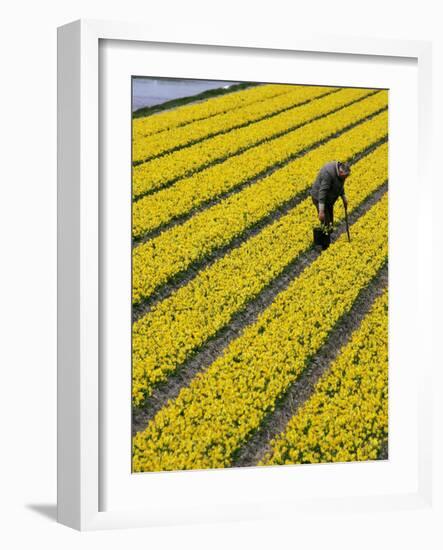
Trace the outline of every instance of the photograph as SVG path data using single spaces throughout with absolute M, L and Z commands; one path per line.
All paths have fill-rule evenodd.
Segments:
M 264 550 L 290 550 L 296 545 L 315 550 L 370 550 L 383 546 L 405 550 L 443 550 L 443 411 L 440 342 L 443 332 L 443 252 L 439 229 L 443 193 L 439 154 L 443 146 L 443 42 L 438 2 L 399 6 L 374 0 L 364 12 L 349 0 L 296 3 L 286 0 L 263 4 L 235 0 L 211 5 L 201 0 L 161 2 L 24 2 L 8 2 L 1 35 L 5 84 L 1 125 L 4 130 L 2 263 L 4 328 L 2 346 L 3 464 L 1 549 L 88 550 L 152 547 L 156 550 L 209 550 Z
M 345 87 L 299 83 L 204 80 L 133 75 L 131 85 L 132 124 L 131 163 L 131 239 L 132 473 L 388 460 L 388 89 Z

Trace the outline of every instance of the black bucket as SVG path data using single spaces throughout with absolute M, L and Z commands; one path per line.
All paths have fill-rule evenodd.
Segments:
M 315 228 L 314 227 L 313 232 L 314 243 L 321 246 L 323 250 L 327 249 L 329 247 L 331 240 L 330 233 L 328 233 L 324 231 L 320 228 Z

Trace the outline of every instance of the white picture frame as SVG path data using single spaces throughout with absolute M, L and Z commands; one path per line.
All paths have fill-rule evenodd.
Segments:
M 185 507 L 185 502 L 175 507 L 115 507 L 111 510 L 101 510 L 100 484 L 103 480 L 101 430 L 105 409 L 100 404 L 102 367 L 99 354 L 100 324 L 100 274 L 101 258 L 99 213 L 102 209 L 99 182 L 100 135 L 99 108 L 100 41 L 124 41 L 129 49 L 136 44 L 173 44 L 177 47 L 192 44 L 209 55 L 212 47 L 228 48 L 232 56 L 250 49 L 272 52 L 283 57 L 290 52 L 306 52 L 314 55 L 353 56 L 357 59 L 389 58 L 393 64 L 407 58 L 417 63 L 418 99 L 418 134 L 417 161 L 420 165 L 419 181 L 423 188 L 432 191 L 429 167 L 431 105 L 431 46 L 428 42 L 383 40 L 343 37 L 317 37 L 312 35 L 282 36 L 278 40 L 261 37 L 253 41 L 241 37 L 227 40 L 207 39 L 202 31 L 200 36 L 187 36 L 186 30 L 173 32 L 167 36 L 143 25 L 85 20 L 68 24 L 58 29 L 58 412 L 58 522 L 80 530 L 166 525 L 210 521 L 275 517 L 302 510 L 307 513 L 334 505 L 344 513 L 357 508 L 365 511 L 428 508 L 432 507 L 431 388 L 432 344 L 430 335 L 424 330 L 420 333 L 420 345 L 425 347 L 428 360 L 424 359 L 417 377 L 418 472 L 414 489 L 377 495 L 317 496 L 299 501 L 285 498 L 285 507 L 276 505 L 275 496 L 259 500 L 252 496 L 247 507 L 227 502 L 205 502 L 198 506 Z M 417 243 L 420 254 L 417 258 L 421 292 L 418 297 L 418 315 L 432 319 L 432 294 L 429 265 L 433 249 L 424 236 L 431 231 L 432 221 L 420 206 L 415 223 L 421 228 Z M 155 484 L 182 483 L 180 473 L 163 473 Z M 200 472 L 200 482 L 208 483 L 215 471 Z M 239 484 L 249 473 L 238 470 L 232 474 Z M 278 474 L 281 480 L 290 475 L 290 468 L 281 468 Z M 193 484 L 197 478 L 187 477 L 187 482 Z

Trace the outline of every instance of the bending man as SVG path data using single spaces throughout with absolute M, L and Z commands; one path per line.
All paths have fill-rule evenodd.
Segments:
M 346 179 L 350 174 L 350 167 L 349 163 L 337 161 L 332 161 L 325 164 L 320 170 L 315 181 L 312 186 L 311 191 L 312 200 L 317 209 L 319 221 L 325 225 L 329 225 L 333 223 L 333 206 L 339 196 L 341 196 L 343 201 L 344 207 L 347 208 L 347 199 L 344 192 L 344 183 Z

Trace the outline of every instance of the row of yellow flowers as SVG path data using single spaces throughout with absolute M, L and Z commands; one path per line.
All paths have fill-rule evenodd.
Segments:
M 353 226 L 354 242 L 348 243 L 345 234 L 326 251 L 283 291 L 258 319 L 244 331 L 206 371 L 196 376 L 188 387 L 181 390 L 177 398 L 160 410 L 144 431 L 137 434 L 133 440 L 133 470 L 141 471 L 173 470 L 224 467 L 230 465 L 233 454 L 260 425 L 266 414 L 274 409 L 276 401 L 299 375 L 327 338 L 329 333 L 341 316 L 347 312 L 354 302 L 360 290 L 368 284 L 387 260 L 388 249 L 387 228 L 388 201 L 386 195 Z
M 330 370 L 318 383 L 313 395 L 289 422 L 284 432 L 271 443 L 271 450 L 259 464 L 281 464 L 358 461 L 378 458 L 382 445 L 386 442 L 388 433 L 388 294 L 386 290 L 375 302 L 371 310 L 333 364 Z
M 181 271 L 188 268 L 192 263 L 205 257 L 208 253 L 229 242 L 235 237 L 299 193 L 307 189 L 314 179 L 319 167 L 325 162 L 335 158 L 348 159 L 377 141 L 387 134 L 387 111 L 384 112 L 308 153 L 301 158 L 292 162 L 263 179 L 191 218 L 185 223 L 172 228 L 133 249 L 133 300 L 136 304 L 153 293 L 156 288 Z
M 159 304 L 133 325 L 133 397 L 135 405 L 139 405 L 150 395 L 155 384 L 164 380 L 209 338 L 231 321 L 233 315 L 268 285 L 284 268 L 312 243 L 312 226 L 315 221 L 314 209 L 310 198 L 305 200 L 287 214 L 198 274 L 196 278 Z M 346 181 L 346 191 L 349 202 L 349 213 L 369 195 L 387 180 L 387 143 L 354 165 L 351 177 Z M 341 220 L 343 216 L 343 209 L 338 209 L 336 219 Z
M 204 202 L 232 189 L 249 180 L 280 162 L 286 161 L 293 155 L 306 149 L 319 141 L 327 138 L 351 124 L 372 114 L 386 105 L 386 93 L 382 92 L 372 96 L 326 117 L 314 121 L 298 129 L 245 151 L 211 167 L 179 181 L 175 185 L 142 198 L 133 204 L 133 236 L 138 237 L 161 226 L 171 220 L 186 213 Z M 305 105 L 303 112 L 311 110 L 313 105 Z M 336 94 L 324 98 L 330 103 Z M 200 162 L 200 156 L 194 157 L 194 162 Z
M 264 101 L 270 98 L 289 93 L 293 90 L 293 85 L 271 84 L 255 86 L 242 90 L 236 91 L 193 104 L 185 105 L 175 109 L 144 117 L 137 118 L 133 120 L 133 137 L 145 136 L 168 130 L 200 120 L 204 119 L 257 102 Z
M 148 136 L 133 135 L 133 162 L 140 162 L 159 155 L 172 149 L 185 146 L 189 143 L 207 138 L 223 132 L 227 132 L 235 128 L 258 121 L 268 116 L 276 115 L 286 109 L 293 110 L 298 104 L 317 98 L 335 89 L 328 87 L 300 86 L 295 86 L 291 92 L 270 98 L 265 101 L 255 102 L 238 109 L 232 110 L 201 120 L 163 132 Z M 237 139 L 233 135 L 231 139 Z
M 136 198 L 147 191 L 157 190 L 162 198 L 170 201 L 179 191 L 171 192 L 171 188 L 159 189 L 172 180 L 179 179 L 175 186 L 179 190 L 195 193 L 197 189 L 204 189 L 206 193 L 199 202 L 203 201 L 233 187 L 316 142 L 327 137 L 345 126 L 345 121 L 349 120 L 348 124 L 366 116 L 386 104 L 386 94 L 378 92 L 372 101 L 368 98 L 353 106 L 348 106 L 344 120 L 341 112 L 330 116 L 327 121 L 323 118 L 314 122 L 317 117 L 325 115 L 338 108 L 345 107 L 354 100 L 369 94 L 365 90 L 344 90 L 313 101 L 295 109 L 295 113 L 284 112 L 277 116 L 209 139 L 134 167 L 133 172 L 133 196 Z M 150 196 L 140 199 L 137 208 L 144 210 L 144 205 L 150 205 Z M 301 128 L 293 129 L 301 124 L 305 124 Z

